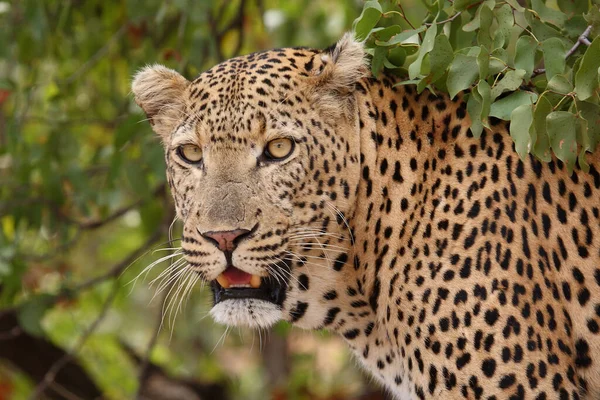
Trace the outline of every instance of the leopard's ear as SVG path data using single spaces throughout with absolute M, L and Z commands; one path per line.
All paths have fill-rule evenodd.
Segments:
M 184 93 L 190 82 L 174 70 L 165 67 L 160 65 L 154 65 L 145 67 L 135 74 L 132 84 L 132 91 L 134 95 L 136 103 L 144 110 L 155 132 L 165 141 L 176 127 L 181 121 L 185 111 L 185 100 Z
M 314 77 L 314 95 L 320 109 L 329 114 L 340 114 L 340 111 L 353 113 L 354 105 L 354 94 L 357 82 L 369 75 L 369 70 L 363 43 L 356 40 L 352 33 L 346 33 L 336 44 L 318 55 L 320 63 L 319 70 L 313 71 Z

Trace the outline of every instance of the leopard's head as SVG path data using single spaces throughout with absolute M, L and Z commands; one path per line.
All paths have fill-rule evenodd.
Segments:
M 214 295 L 213 317 L 219 322 L 231 325 L 266 327 L 281 319 L 290 320 L 304 327 L 320 327 L 327 313 L 322 298 L 347 278 L 341 267 L 348 261 L 346 251 L 351 245 L 351 233 L 346 220 L 352 213 L 360 173 L 359 124 L 356 101 L 357 84 L 367 73 L 362 45 L 347 35 L 329 50 L 294 49 L 290 48 L 257 53 L 228 60 L 203 73 L 191 83 L 176 72 L 161 66 L 149 66 L 136 73 L 132 87 L 136 101 L 145 112 L 154 130 L 161 138 L 165 149 L 167 175 L 178 217 L 183 223 L 182 247 L 187 266 L 211 284 Z

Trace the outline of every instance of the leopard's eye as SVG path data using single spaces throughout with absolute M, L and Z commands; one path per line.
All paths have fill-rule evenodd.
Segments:
M 186 162 L 191 164 L 195 164 L 199 163 L 202 159 L 202 152 L 199 146 L 191 144 L 186 144 L 178 147 L 177 150 L 178 155 Z
M 291 154 L 294 149 L 294 141 L 288 138 L 278 138 L 280 139 L 275 139 L 267 143 L 265 150 L 265 155 L 269 158 L 275 160 L 280 160 L 285 158 Z

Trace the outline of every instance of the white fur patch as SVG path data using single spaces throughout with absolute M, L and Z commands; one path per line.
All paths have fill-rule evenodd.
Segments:
M 210 313 L 214 320 L 218 323 L 230 326 L 242 326 L 254 328 L 264 328 L 272 326 L 277 322 L 282 319 L 282 311 L 280 307 L 272 303 L 263 300 L 251 299 L 228 299 L 220 302 L 211 309 Z

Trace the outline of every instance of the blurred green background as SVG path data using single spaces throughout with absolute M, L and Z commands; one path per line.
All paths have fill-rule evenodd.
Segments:
M 97 392 L 107 399 L 157 398 L 306 399 L 381 399 L 385 397 L 373 391 L 340 340 L 324 332 L 303 332 L 282 324 L 269 332 L 229 331 L 205 317 L 210 307 L 209 290 L 194 289 L 175 319 L 165 306 L 179 306 L 181 284 L 149 285 L 166 266 L 161 263 L 135 281 L 146 266 L 170 252 L 167 234 L 173 218 L 172 204 L 165 182 L 162 148 L 130 94 L 130 78 L 137 69 L 149 63 L 163 63 L 190 78 L 226 58 L 268 48 L 288 46 L 326 47 L 336 41 L 360 13 L 362 2 L 350 0 L 309 1 L 239 0 L 230 1 L 186 0 L 17 0 L 0 2 L 0 400 L 38 398 L 68 399 L 91 398 Z M 425 8 L 403 1 L 409 17 L 419 24 Z M 172 237 L 177 238 L 180 227 L 175 224 Z M 49 375 L 40 365 L 54 366 Z M 82 388 L 70 387 L 76 380 Z

